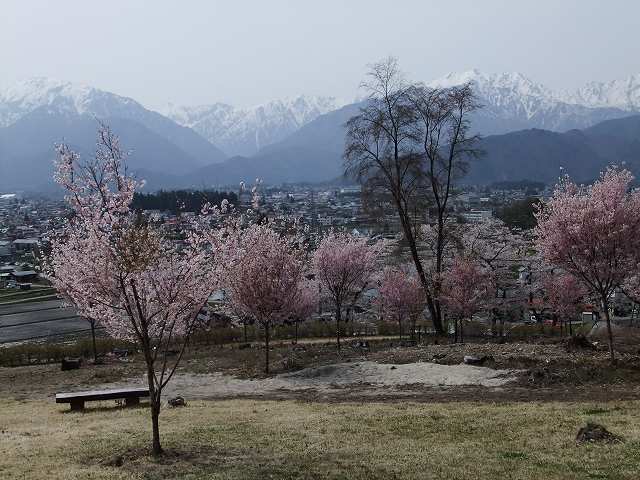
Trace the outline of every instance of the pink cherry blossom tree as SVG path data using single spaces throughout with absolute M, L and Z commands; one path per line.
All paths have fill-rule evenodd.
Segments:
M 522 286 L 519 282 L 516 270 L 519 266 L 531 267 L 531 259 L 527 252 L 532 250 L 530 243 L 521 232 L 511 230 L 499 219 L 491 218 L 482 222 L 462 225 L 461 239 L 464 255 L 473 258 L 482 267 L 491 272 L 495 287 L 494 298 L 490 307 L 492 331 L 494 335 L 498 332 L 497 321 L 500 321 L 500 333 L 503 329 L 505 317 L 510 309 L 522 302 Z
M 254 224 L 245 229 L 238 230 L 228 237 L 226 250 L 228 257 L 225 261 L 226 266 L 225 285 L 233 310 L 253 319 L 264 329 L 265 339 L 265 372 L 269 374 L 269 346 L 271 330 L 274 326 L 294 318 L 298 318 L 309 315 L 315 303 L 314 289 L 307 285 L 306 274 L 308 269 L 305 260 L 304 251 L 294 247 L 294 242 L 278 233 L 268 224 Z
M 370 244 L 366 238 L 357 237 L 351 234 L 331 232 L 322 239 L 314 255 L 313 260 L 315 275 L 325 295 L 330 298 L 334 306 L 336 325 L 336 337 L 338 349 L 340 348 L 340 326 L 343 309 L 352 308 L 366 289 L 371 286 L 374 276 L 378 270 L 377 263 L 383 248 L 380 242 Z
M 490 271 L 482 267 L 470 257 L 464 256 L 455 257 L 451 266 L 443 275 L 441 299 L 456 322 L 456 336 L 459 331 L 461 341 L 463 341 L 463 324 L 465 320 L 471 320 L 474 315 L 488 306 L 493 298 L 495 289 L 494 282 Z
M 305 321 L 312 317 L 318 306 L 319 297 L 318 294 L 318 286 L 316 282 L 308 280 L 303 283 L 303 284 L 300 294 L 296 299 L 289 321 L 291 323 L 295 326 L 295 343 L 298 343 L 298 328 L 301 322 Z
M 379 304 L 384 315 L 392 319 L 398 323 L 400 338 L 402 340 L 403 328 L 403 322 L 408 319 L 412 321 L 412 338 L 415 331 L 415 323 L 418 316 L 424 311 L 426 299 L 423 288 L 419 278 L 406 267 L 390 267 L 385 269 L 383 275 L 379 291 L 379 296 L 376 301 Z
M 610 297 L 636 269 L 640 252 L 640 192 L 629 190 L 633 177 L 629 171 L 613 167 L 606 170 L 592 186 L 579 186 L 565 178 L 557 187 L 552 198 L 541 207 L 537 214 L 538 225 L 536 229 L 538 249 L 547 263 L 560 268 L 578 279 L 591 294 L 599 300 L 606 320 L 611 361 L 615 362 L 610 313 Z
M 294 300 L 293 307 L 288 322 L 294 324 L 295 330 L 295 343 L 298 343 L 298 334 L 299 324 L 311 318 L 319 302 L 317 283 L 308 280 L 302 282 L 301 288 L 299 293 Z
M 584 286 L 572 275 L 564 273 L 556 274 L 550 273 L 547 277 L 544 282 L 545 297 L 552 311 L 561 322 L 561 327 L 567 320 L 569 323 L 569 329 L 571 333 L 572 326 L 571 321 L 575 319 L 580 312 L 586 293 Z
M 134 190 L 141 185 L 127 173 L 124 154 L 116 137 L 107 126 L 100 125 L 95 158 L 82 163 L 79 156 L 65 145 L 59 146 L 55 179 L 67 192 L 66 198 L 74 215 L 53 238 L 50 264 L 54 287 L 77 307 L 79 315 L 98 321 L 112 337 L 136 342 L 144 357 L 150 397 L 152 428 L 152 448 L 155 455 L 162 453 L 159 429 L 159 419 L 162 391 L 171 379 L 182 357 L 197 316 L 216 284 L 215 250 L 205 251 L 205 237 L 194 228 L 184 232 L 184 240 L 179 243 L 168 240 L 162 233 L 134 214 L 130 208 Z M 171 355 L 176 348 L 179 354 Z

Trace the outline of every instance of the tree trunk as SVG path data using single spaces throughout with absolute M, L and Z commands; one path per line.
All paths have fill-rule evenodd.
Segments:
M 429 298 L 427 298 L 427 307 L 432 320 L 433 326 L 435 330 L 437 335 L 444 335 L 444 329 L 442 319 L 441 321 L 440 311 L 436 303 Z
M 568 325 L 569 331 L 569 335 L 572 336 L 573 336 L 572 327 L 572 322 L 571 318 L 569 318 Z
M 152 400 L 152 416 L 153 454 L 157 456 L 163 453 L 160 442 L 159 424 L 160 402 L 160 398 L 159 393 L 156 399 Z
M 265 372 L 268 376 L 269 372 L 269 350 L 270 330 L 269 326 L 270 327 L 269 323 L 265 323 Z
M 425 272 L 422 265 L 418 251 L 416 241 L 412 230 L 410 221 L 399 199 L 396 197 L 396 205 L 398 213 L 405 236 L 408 243 L 412 258 L 419 278 L 424 290 L 427 303 L 427 307 L 431 316 L 434 328 L 437 334 L 442 335 L 444 331 L 441 313 L 438 302 L 430 294 Z
M 295 325 L 295 342 L 293 343 L 297 344 L 298 342 L 298 323 L 296 320 Z
M 460 343 L 464 343 L 463 330 L 463 325 L 464 321 L 461 317 L 460 322 Z
M 438 204 L 437 242 L 436 247 L 436 270 L 433 288 L 434 301 L 433 300 L 436 317 L 440 323 L 442 316 L 441 306 L 439 298 L 441 291 L 441 275 L 443 270 L 444 250 L 444 232 L 445 228 L 444 221 L 444 209 Z
M 98 358 L 96 342 L 95 329 L 95 321 L 91 321 L 90 323 L 91 327 L 92 339 L 92 346 L 93 350 L 94 364 L 98 364 Z
M 244 342 L 246 345 L 247 341 L 247 324 L 245 320 L 243 323 L 243 330 Z
M 341 347 L 340 338 L 340 329 L 341 311 L 341 307 L 340 303 L 337 304 L 336 313 L 336 333 L 337 347 L 339 351 Z
M 540 334 L 543 335 L 544 335 L 544 322 L 541 315 L 542 314 L 538 315 L 537 312 L 535 313 L 538 324 L 539 322 L 540 328 Z
M 152 451 L 155 456 L 161 455 L 163 451 L 160 443 L 159 422 L 161 391 L 156 389 L 156 386 L 154 382 L 154 374 L 153 365 L 147 360 L 147 371 L 151 408 L 152 430 Z
M 400 319 L 398 319 L 399 331 L 399 340 L 402 341 L 402 324 Z
M 458 319 L 456 318 L 454 318 L 454 343 L 458 344 Z
M 615 358 L 613 342 L 613 337 L 610 318 L 608 300 L 606 296 L 603 296 L 602 301 L 602 308 L 603 306 L 606 321 L 609 347 L 610 359 L 612 365 L 615 364 Z

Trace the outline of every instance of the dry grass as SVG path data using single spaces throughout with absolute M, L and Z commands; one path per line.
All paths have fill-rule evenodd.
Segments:
M 0 400 L 0 478 L 49 479 L 215 479 L 314 478 L 351 479 L 399 478 L 480 479 L 582 479 L 589 478 L 636 479 L 640 470 L 640 402 L 590 403 L 450 404 L 331 404 L 237 400 L 213 402 L 192 402 L 185 408 L 162 411 L 161 422 L 164 446 L 168 453 L 158 461 L 148 456 L 149 421 L 147 409 L 96 408 L 83 413 L 64 413 L 65 409 L 50 402 Z M 579 427 L 589 419 L 602 423 L 611 431 L 624 437 L 626 441 L 620 444 L 575 446 L 574 437 Z M 120 467 L 106 465 L 118 455 L 124 458 Z

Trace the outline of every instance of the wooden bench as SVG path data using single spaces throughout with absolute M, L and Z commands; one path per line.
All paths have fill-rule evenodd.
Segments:
M 87 401 L 96 401 L 125 399 L 125 406 L 130 406 L 139 405 L 141 397 L 148 397 L 149 393 L 148 389 L 142 388 L 125 388 L 121 389 L 76 392 L 64 393 L 57 393 L 55 397 L 56 403 L 69 403 L 72 411 L 80 411 L 84 409 L 84 403 Z

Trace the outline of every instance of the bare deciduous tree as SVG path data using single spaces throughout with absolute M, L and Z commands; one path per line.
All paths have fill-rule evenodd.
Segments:
M 476 146 L 477 137 L 469 134 L 469 115 L 479 107 L 469 84 L 439 90 L 405 82 L 395 58 L 389 58 L 372 66 L 364 86 L 370 96 L 359 114 L 348 120 L 344 156 L 346 174 L 355 178 L 362 184 L 365 194 L 371 199 L 371 192 L 390 196 L 399 218 L 402 230 L 426 296 L 427 304 L 436 332 L 443 333 L 442 311 L 439 300 L 440 278 L 443 271 L 449 212 L 454 183 L 465 172 L 468 158 L 479 155 Z M 427 259 L 421 258 L 419 251 L 421 220 L 430 211 L 437 235 L 435 255 Z M 425 268 L 424 261 L 433 262 L 433 267 Z

